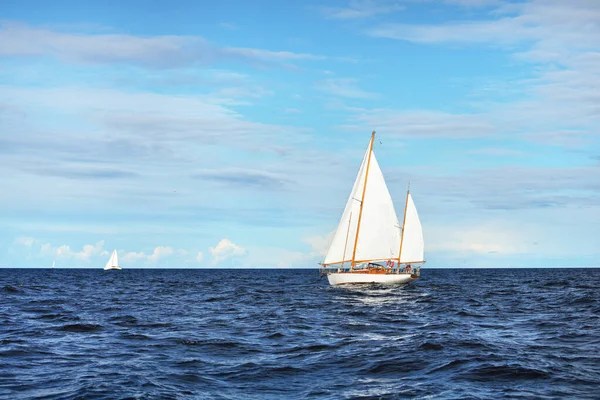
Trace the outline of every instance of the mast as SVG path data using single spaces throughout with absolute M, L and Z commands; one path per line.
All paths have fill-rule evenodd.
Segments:
M 352 258 L 351 265 L 351 269 L 354 269 L 355 263 L 355 257 L 359 234 L 365 196 L 368 178 L 373 145 L 375 134 L 373 130 L 369 146 L 369 153 L 365 175 L 365 179 L 363 189 L 360 205 L 357 227 Z
M 405 231 L 406 218 L 408 203 L 408 198 L 410 191 L 410 183 L 409 183 L 406 197 L 406 201 L 403 220 L 401 236 L 400 243 L 398 261 L 398 267 L 400 267 L 402 250 L 403 244 L 404 233 Z

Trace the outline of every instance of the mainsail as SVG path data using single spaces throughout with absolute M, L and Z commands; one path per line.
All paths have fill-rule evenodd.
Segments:
M 109 268 L 114 266 L 118 266 L 118 259 L 116 249 L 112 252 L 112 253 L 110 258 L 107 263 L 106 262 L 105 268 Z
M 416 208 L 409 191 L 407 195 L 405 216 L 404 219 L 400 259 L 400 263 L 415 263 L 424 261 L 424 243 L 422 229 Z
M 392 200 L 377 160 L 370 144 L 365 154 L 352 190 L 324 261 L 323 265 L 329 265 L 352 261 L 355 250 L 354 262 L 361 262 L 399 258 L 400 225 L 398 221 Z M 366 180 L 364 199 L 361 219 L 359 218 L 361 201 Z M 360 227 L 357 238 L 356 232 L 360 221 Z

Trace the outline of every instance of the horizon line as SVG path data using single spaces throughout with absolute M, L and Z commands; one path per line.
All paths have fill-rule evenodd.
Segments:
M 224 269 L 239 270 L 318 270 L 321 268 L 309 267 L 128 267 L 121 270 L 220 270 Z M 595 269 L 600 268 L 600 264 L 596 266 L 548 266 L 510 267 L 430 267 L 424 268 L 429 270 L 446 269 L 566 269 L 588 269 L 590 268 Z M 103 270 L 103 267 L 17 267 L 8 267 L 0 266 L 0 269 L 25 269 L 48 270 L 58 269 L 63 270 L 83 269 L 96 270 Z

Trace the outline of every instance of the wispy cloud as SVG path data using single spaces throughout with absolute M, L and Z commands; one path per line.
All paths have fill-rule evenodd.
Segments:
M 59 32 L 43 28 L 10 22 L 3 23 L 0 32 L 0 56 L 25 57 L 36 57 L 47 56 L 56 57 L 64 61 L 95 64 L 113 64 L 117 63 L 138 65 L 155 68 L 173 68 L 198 65 L 208 65 L 223 61 L 231 60 L 285 63 L 295 61 L 324 60 L 328 57 L 288 51 L 273 51 L 262 49 L 227 47 L 221 47 L 200 37 L 192 36 L 151 36 L 145 37 L 120 34 L 75 34 Z
M 359 88 L 357 84 L 359 80 L 351 78 L 330 78 L 332 79 L 327 79 L 317 82 L 317 87 L 321 90 L 333 95 L 346 98 L 363 99 L 367 99 L 374 98 L 378 96 L 376 93 L 370 92 Z
M 288 51 L 271 51 L 262 49 L 240 48 L 226 48 L 222 50 L 224 55 L 234 55 L 241 56 L 250 60 L 272 61 L 285 62 L 303 60 L 324 60 L 328 57 L 304 53 L 296 53 Z
M 82 180 L 93 180 L 116 179 L 129 178 L 138 176 L 138 174 L 130 171 L 120 169 L 103 167 L 90 167 L 86 165 L 68 165 L 70 166 L 56 167 L 50 166 L 26 167 L 24 170 L 31 173 L 39 175 L 60 177 L 69 179 Z
M 534 133 L 524 134 L 521 136 L 525 139 L 538 144 L 554 146 L 565 148 L 573 148 L 584 147 L 592 143 L 593 143 L 593 136 L 600 136 L 600 133 L 578 130 L 559 130 L 557 131 L 546 131 Z
M 484 116 L 475 114 L 454 114 L 423 110 L 407 111 L 399 111 L 387 109 L 355 109 L 351 119 L 352 124 L 344 125 L 339 128 L 365 131 L 375 126 L 387 135 L 406 138 L 424 139 L 429 138 L 443 138 L 452 139 L 488 137 L 497 130 Z
M 496 45 L 521 43 L 532 47 L 527 53 L 532 60 L 544 61 L 560 56 L 563 61 L 568 61 L 568 55 L 578 51 L 596 51 L 600 42 L 600 26 L 595 23 L 600 17 L 600 4 L 594 1 L 580 0 L 567 3 L 556 0 L 533 0 L 528 2 L 518 3 L 506 8 L 500 4 L 497 9 L 499 14 L 511 14 L 498 19 L 476 20 L 429 25 L 409 24 L 385 24 L 378 27 L 368 29 L 367 33 L 373 36 L 424 43 L 459 43 L 472 44 L 476 43 Z
M 27 236 L 18 236 L 14 241 L 15 244 L 22 246 L 28 247 L 32 247 L 37 241 L 35 238 Z
M 504 0 L 444 0 L 445 3 L 465 7 L 471 8 L 478 7 L 493 6 L 501 4 Z
M 480 148 L 469 151 L 468 153 L 481 155 L 488 156 L 509 157 L 513 157 L 515 156 L 520 157 L 528 155 L 526 152 L 519 150 L 512 149 L 500 147 L 483 147 L 485 148 Z
M 527 27 L 520 24 L 517 20 L 506 18 L 506 19 L 470 22 L 440 25 L 385 24 L 365 31 L 371 36 L 422 43 L 453 43 L 457 42 L 468 43 L 492 43 L 508 44 L 527 40 L 531 40 L 535 38 L 534 32 Z
M 385 24 L 367 29 L 367 33 L 372 36 L 436 45 L 444 45 L 485 46 L 506 51 L 513 56 L 513 61 L 527 64 L 534 63 L 535 68 L 530 79 L 514 82 L 512 96 L 521 96 L 509 102 L 491 102 L 478 105 L 479 115 L 470 117 L 458 116 L 454 119 L 477 121 L 484 125 L 474 129 L 484 132 L 496 132 L 541 144 L 570 147 L 583 147 L 592 143 L 600 125 L 600 74 L 597 66 L 600 59 L 600 26 L 596 23 L 600 18 L 600 2 L 582 0 L 566 3 L 555 0 L 544 1 L 534 0 L 507 5 L 503 3 L 484 2 L 494 10 L 482 19 L 472 19 L 461 22 L 450 21 L 437 24 Z M 468 1 L 456 1 L 462 5 L 467 5 Z M 482 129 L 486 124 L 492 129 Z
M 238 169 L 232 169 L 206 170 L 198 172 L 192 175 L 196 179 L 208 180 L 239 188 L 244 187 L 251 187 L 275 189 L 283 188 L 286 184 L 291 183 L 289 179 L 281 175 L 265 171 L 261 171 L 236 168 Z
M 398 172 L 391 175 L 393 180 L 397 174 L 413 181 L 419 182 L 420 192 L 423 196 L 435 196 L 439 199 L 451 200 L 462 205 L 469 204 L 468 209 L 488 210 L 521 210 L 545 208 L 576 207 L 597 207 L 600 196 L 600 180 L 598 180 L 598 170 L 597 166 L 573 167 L 540 167 L 505 166 L 492 168 L 471 168 L 456 174 L 449 174 L 412 176 L 406 172 Z
M 55 149 L 64 146 L 64 153 L 96 151 L 100 154 L 108 150 L 117 151 L 124 146 L 130 156 L 139 154 L 133 148 L 158 151 L 174 141 L 182 141 L 207 144 L 218 143 L 243 147 L 252 146 L 258 139 L 276 143 L 293 140 L 303 129 L 249 121 L 228 106 L 232 99 L 220 92 L 204 96 L 159 94 L 146 91 L 122 91 L 66 87 L 62 88 L 39 89 L 10 87 L 4 86 L 0 92 L 0 100 L 10 100 L 15 107 L 33 108 L 59 114 L 78 115 L 70 120 L 74 123 L 82 121 L 105 129 L 91 131 L 84 139 L 79 135 L 61 132 L 60 137 L 49 138 L 45 135 L 38 135 L 34 138 L 25 138 L 21 135 L 10 136 L 0 139 L 7 142 L 7 146 L 27 150 L 32 143 L 40 143 L 40 151 L 49 146 Z M 6 123 L 18 127 L 22 131 L 24 125 L 31 125 L 32 121 L 16 115 Z
M 218 25 L 221 27 L 230 30 L 234 30 L 238 29 L 238 26 L 235 24 L 226 22 L 222 22 Z
M 320 10 L 326 18 L 335 19 L 355 19 L 366 18 L 384 14 L 388 14 L 402 10 L 405 8 L 401 1 L 395 0 L 352 0 L 344 7 L 320 7 Z

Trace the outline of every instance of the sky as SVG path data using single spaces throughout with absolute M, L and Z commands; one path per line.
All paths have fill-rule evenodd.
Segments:
M 378 131 L 374 149 L 400 217 L 408 183 L 423 226 L 427 267 L 552 267 L 600 265 L 600 4 L 597 0 L 475 0 L 197 1 L 53 1 L 1 0 L 0 13 L 0 267 L 23 267 L 102 268 L 113 248 L 118 250 L 122 267 L 201 267 L 318 268 L 343 210 L 373 129 Z

